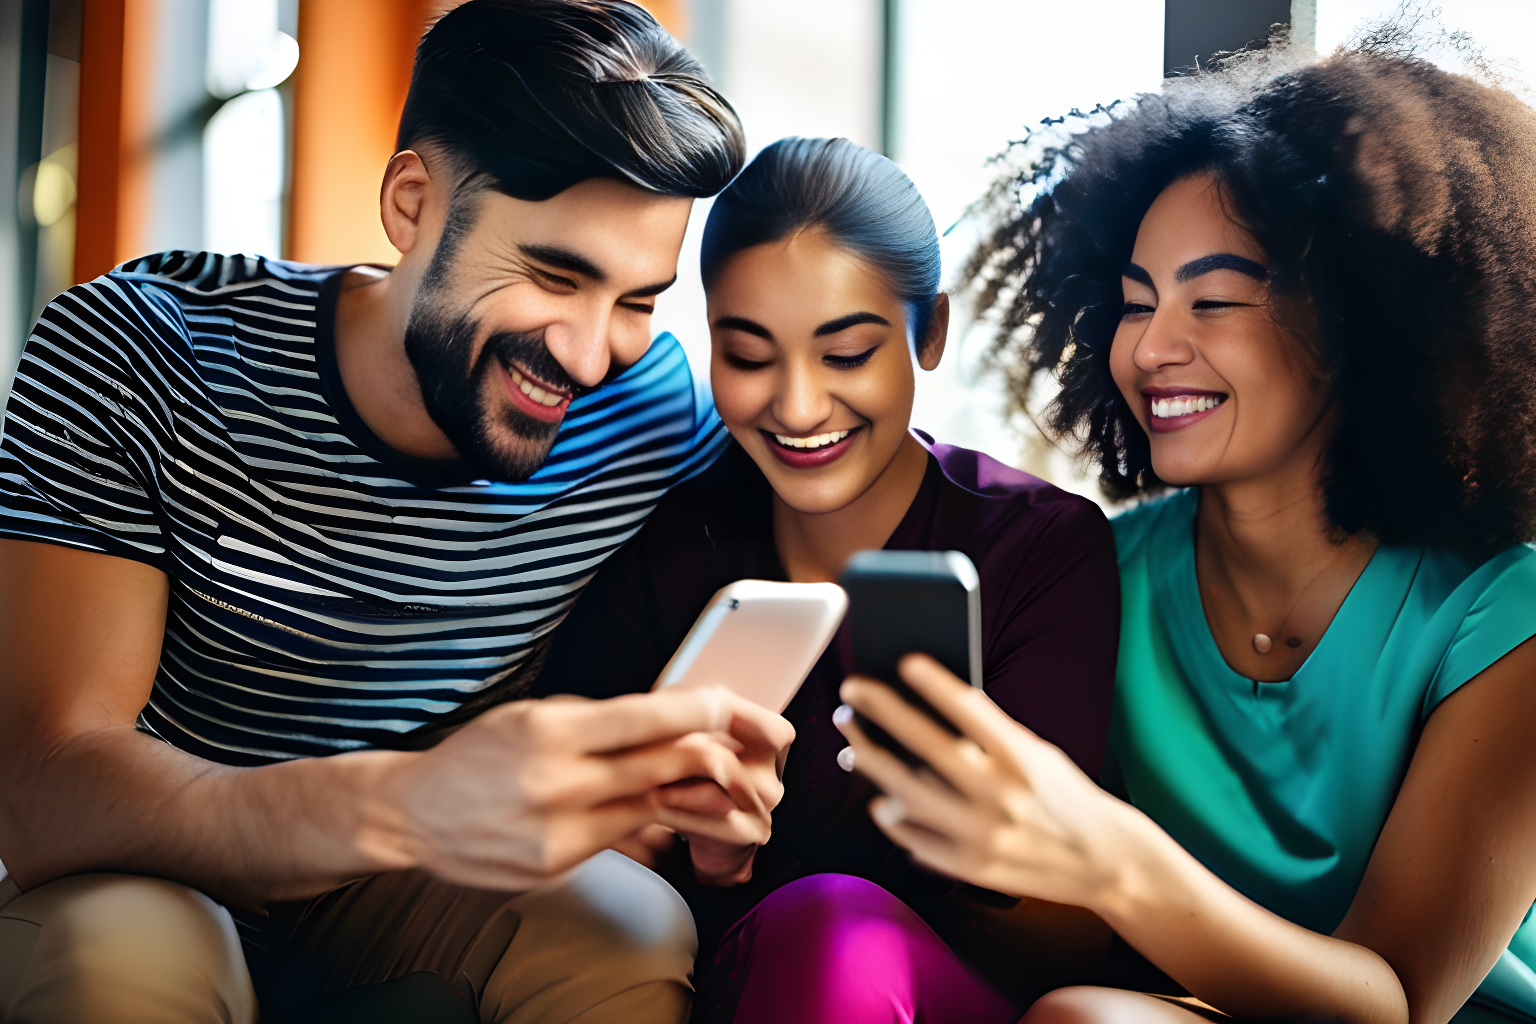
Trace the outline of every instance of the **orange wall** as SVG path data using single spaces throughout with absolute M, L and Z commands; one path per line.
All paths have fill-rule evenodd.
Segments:
M 393 153 L 394 136 L 408 87 L 415 47 L 428 23 L 450 5 L 437 0 L 304 0 L 299 7 L 300 58 L 294 85 L 294 141 L 287 255 L 296 260 L 318 263 L 375 262 L 393 264 L 398 257 L 380 226 L 378 192 L 384 169 Z
M 398 258 L 379 224 L 378 191 L 407 91 L 416 43 L 430 23 L 461 0 L 303 0 L 299 7 L 300 60 L 294 79 L 294 131 L 287 256 L 316 263 L 373 262 L 392 264 Z M 142 253 L 149 209 L 149 123 L 159 0 L 85 0 L 79 118 L 79 164 L 75 280 L 84 282 Z M 674 34 L 684 36 L 684 0 L 648 0 L 643 4 Z
M 292 171 L 286 256 L 299 261 L 330 264 L 370 262 L 392 264 L 399 258 L 380 225 L 378 197 L 383 172 L 394 151 L 395 134 L 409 83 L 416 43 L 429 23 L 455 5 L 458 0 L 303 0 L 299 7 L 300 61 L 296 72 Z M 684 0 L 649 0 L 643 5 L 674 33 L 681 35 Z
M 74 275 L 76 281 L 88 280 L 141 253 L 148 194 L 146 169 L 149 96 L 154 56 L 154 31 L 158 0 L 85 0 L 82 43 L 78 130 L 79 150 L 78 196 Z

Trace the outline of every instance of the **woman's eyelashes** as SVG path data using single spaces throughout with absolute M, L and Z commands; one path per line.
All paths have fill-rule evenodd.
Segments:
M 838 369 L 852 369 L 860 367 L 868 362 L 880 345 L 876 344 L 861 352 L 849 354 L 825 353 L 821 358 L 826 364 Z M 757 370 L 770 366 L 775 361 L 771 358 L 763 359 L 751 357 L 744 353 L 731 351 L 728 347 L 723 354 L 724 361 L 730 366 L 738 370 L 749 371 Z
M 1216 310 L 1239 307 L 1248 307 L 1255 304 L 1230 300 L 1212 299 L 1205 299 L 1194 302 L 1191 308 L 1196 311 L 1211 310 Z
M 824 361 L 834 367 L 841 369 L 850 369 L 859 367 L 867 363 L 879 346 L 878 343 L 859 353 L 848 355 L 828 353 L 823 356 Z
M 771 365 L 771 360 L 758 360 L 749 358 L 744 355 L 726 350 L 723 356 L 725 362 L 735 369 L 748 371 L 761 369 Z
M 1244 308 L 1259 305 L 1254 303 L 1217 299 L 1202 299 L 1192 303 L 1190 308 L 1194 311 L 1216 311 L 1231 308 Z M 1136 301 L 1127 301 L 1122 307 L 1122 318 L 1138 317 L 1152 315 L 1155 311 L 1155 307 L 1145 303 Z

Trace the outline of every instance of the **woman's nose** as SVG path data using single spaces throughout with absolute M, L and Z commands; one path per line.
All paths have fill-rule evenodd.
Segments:
M 831 413 L 832 399 L 819 380 L 819 375 L 805 367 L 791 365 L 785 367 L 781 374 L 773 405 L 774 417 L 789 431 L 808 432 L 825 421 Z
M 1136 367 L 1145 372 L 1154 372 L 1160 369 L 1188 364 L 1194 359 L 1194 350 L 1187 333 L 1178 322 L 1177 310 L 1164 306 L 1155 311 L 1133 350 L 1133 357 Z

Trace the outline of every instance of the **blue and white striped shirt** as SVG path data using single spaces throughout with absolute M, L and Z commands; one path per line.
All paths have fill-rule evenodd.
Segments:
M 0 536 L 60 544 L 137 560 L 164 570 L 171 580 L 166 636 L 152 693 L 139 727 L 201 757 L 228 764 L 255 764 L 376 746 L 397 746 L 523 691 L 554 629 L 602 561 L 636 531 L 667 489 L 712 462 L 727 436 L 712 408 L 697 399 L 682 347 L 669 334 L 659 337 L 644 357 L 610 383 L 572 403 L 546 465 L 522 484 L 424 478 L 367 431 L 339 385 L 330 331 L 340 270 L 247 257 L 177 252 L 146 257 L 66 292 L 44 311 L 20 363 L 0 442 Z

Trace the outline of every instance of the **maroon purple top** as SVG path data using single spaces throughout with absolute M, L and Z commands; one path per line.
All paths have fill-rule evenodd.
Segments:
M 919 492 L 885 547 L 889 550 L 962 550 L 980 572 L 985 691 L 1010 715 L 1064 750 L 1092 777 L 1097 778 L 1107 741 L 1119 628 L 1119 577 L 1112 534 L 1098 506 L 974 451 L 938 444 L 920 434 L 931 455 Z M 733 442 L 710 469 L 672 490 L 636 536 L 605 564 L 559 629 L 533 695 L 572 693 L 597 698 L 648 690 L 715 591 L 741 578 L 786 580 L 773 540 L 771 487 L 748 455 Z M 785 796 L 774 814 L 774 838 L 758 852 L 753 879 L 729 900 L 729 921 L 785 880 L 817 871 L 841 870 L 868 875 L 858 864 L 893 850 L 866 822 L 867 783 L 839 768 L 834 759 L 846 742 L 830 721 L 850 659 L 846 622 L 784 713 L 798 731 L 785 770 Z

